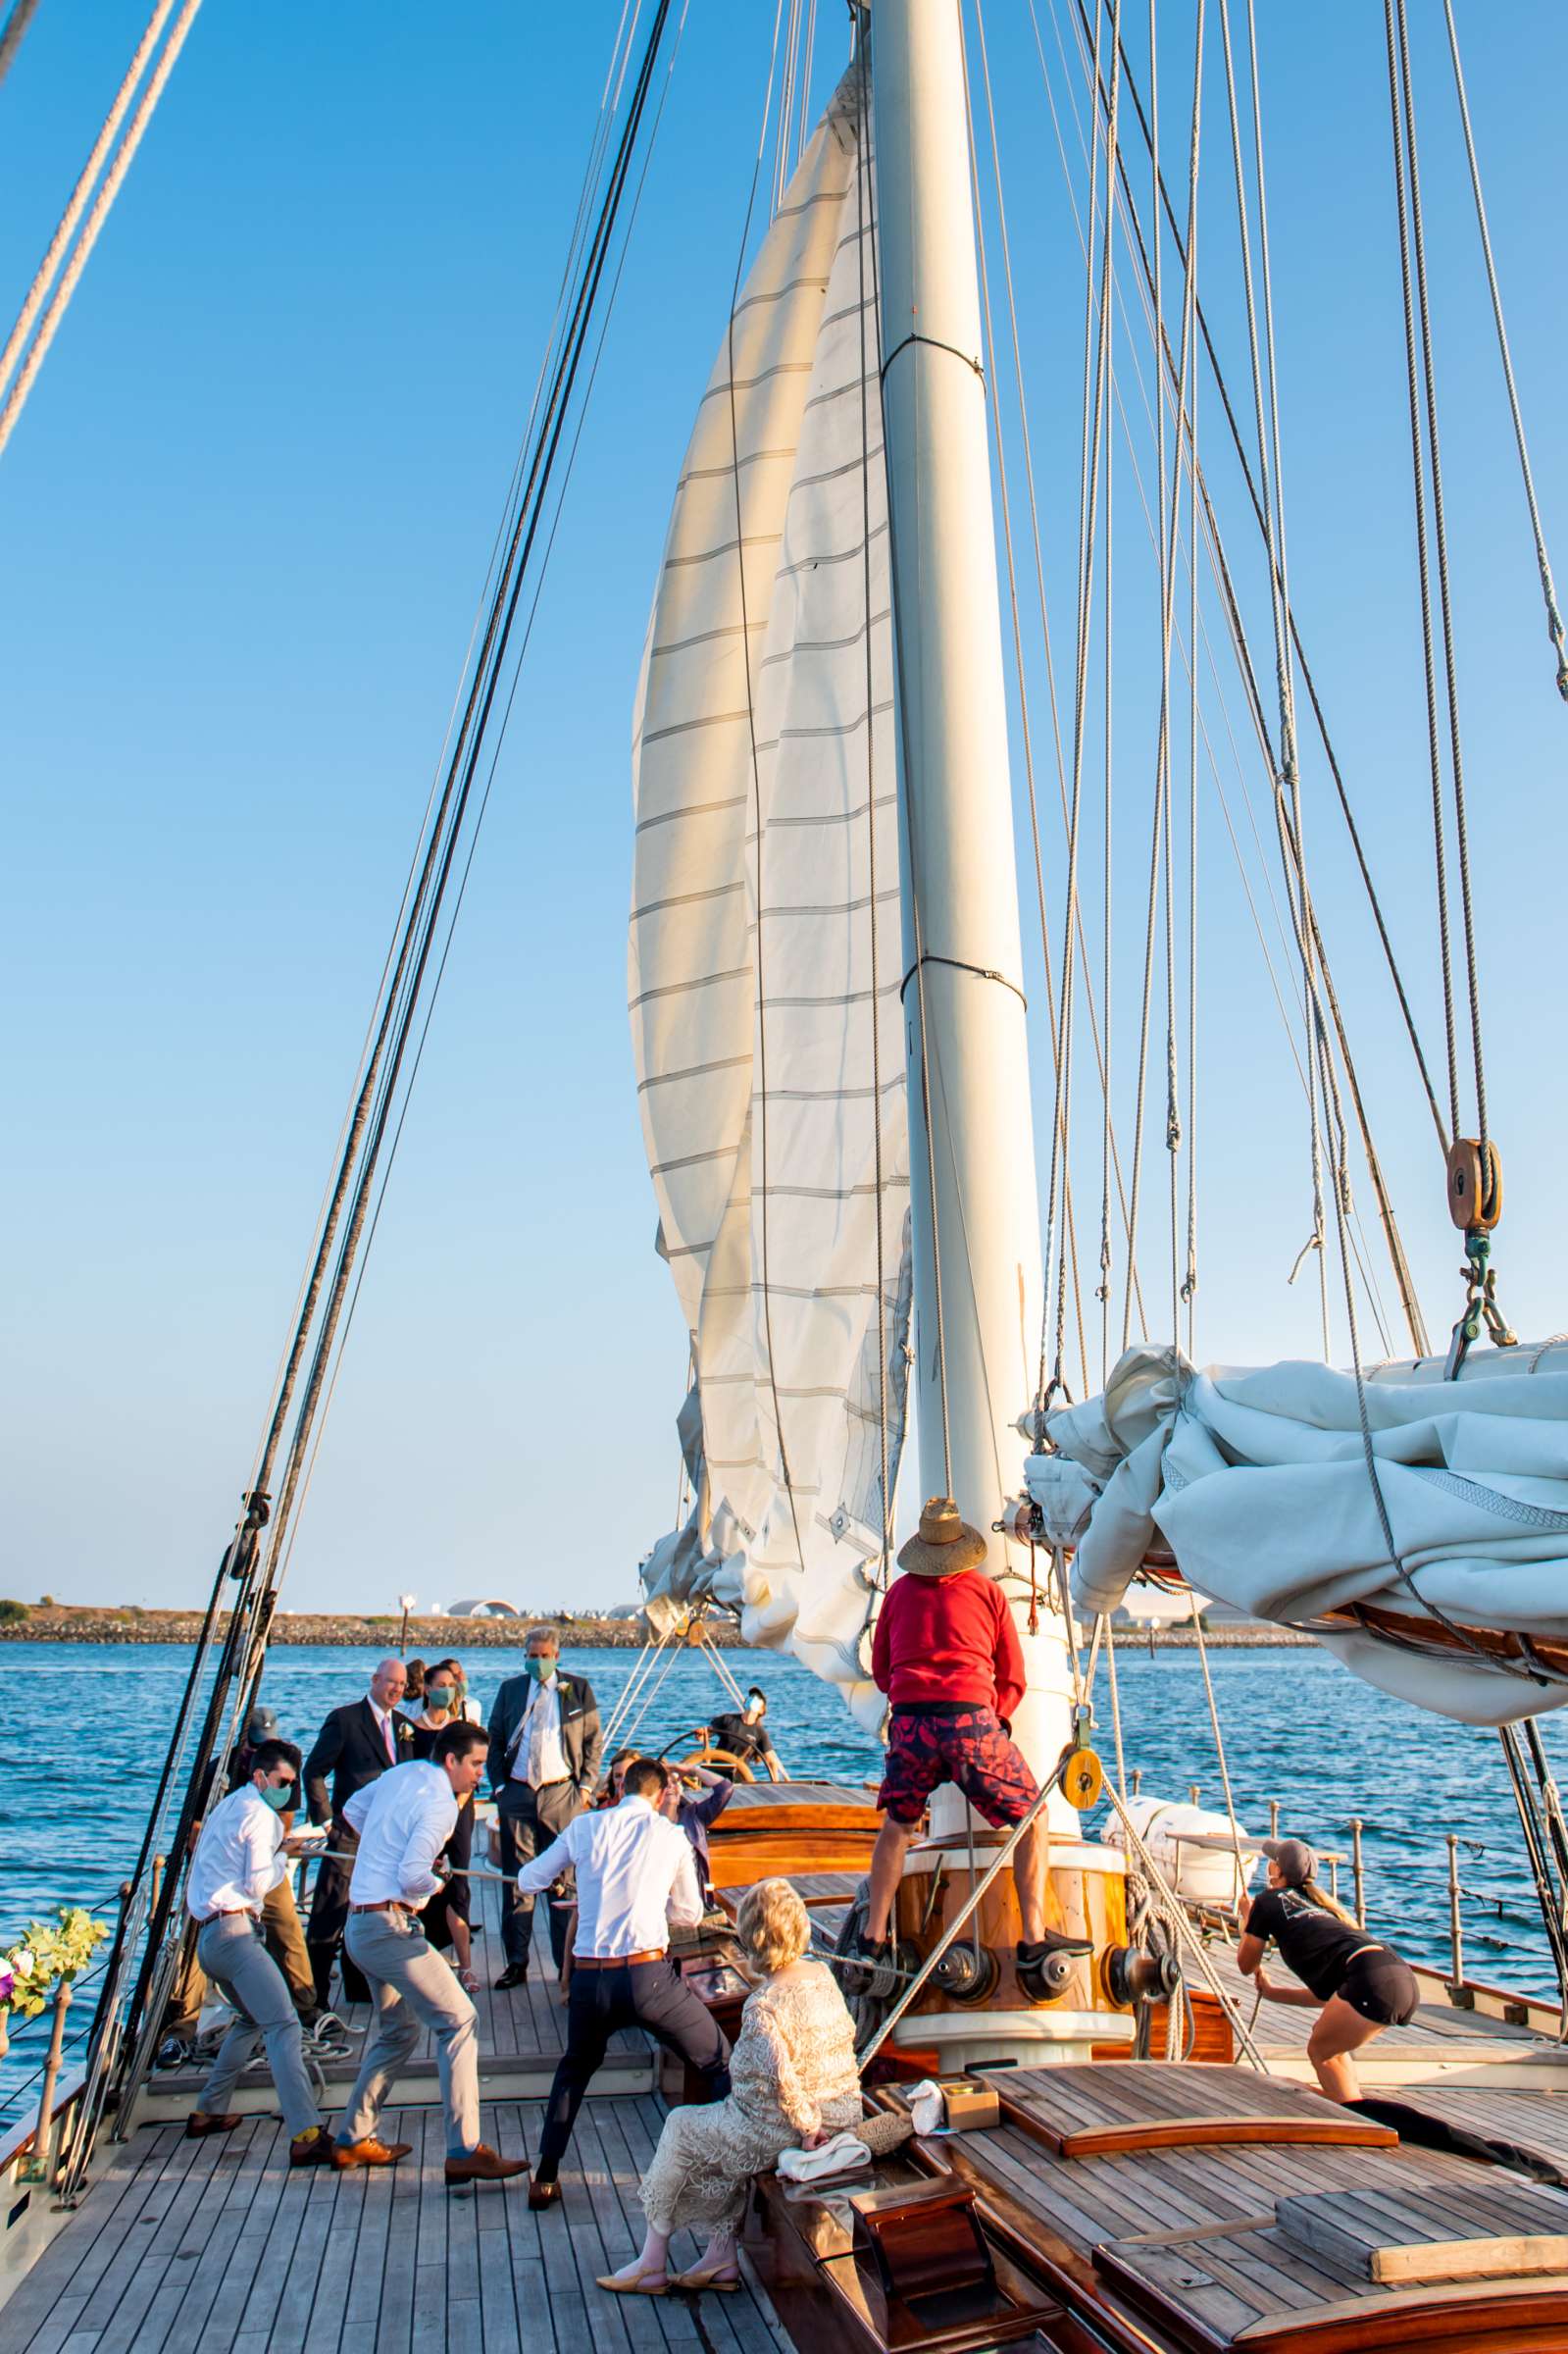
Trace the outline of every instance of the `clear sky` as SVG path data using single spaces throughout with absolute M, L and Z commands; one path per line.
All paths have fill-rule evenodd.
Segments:
M 434 13 L 208 0 L 0 471 L 6 1073 L 0 1593 L 172 1604 L 196 1597 L 233 1521 L 528 404 L 618 12 L 475 0 Z M 723 326 L 757 137 L 773 12 L 693 0 L 630 264 L 486 830 L 284 1601 L 343 1608 L 497 1591 L 539 1606 L 628 1600 L 646 1545 L 668 1527 L 685 1340 L 654 1252 L 623 978 L 630 862 L 630 718 L 643 626 L 683 441 Z M 1431 1049 L 1442 1056 L 1381 12 L 1261 10 L 1292 588 Z M 1522 1333 L 1568 1326 L 1559 1025 L 1568 710 L 1557 698 L 1463 174 L 1439 15 L 1415 13 L 1493 1126 L 1508 1159 L 1499 1289 Z M 1236 1361 L 1311 1350 L 1313 1302 L 1285 1287 L 1307 1225 L 1304 1114 L 1214 802 L 1201 791 L 1199 1356 Z M 1472 101 L 1547 534 L 1568 568 L 1557 23 L 1538 0 L 1507 25 L 1462 0 Z M 987 14 L 1049 577 L 1064 685 L 1076 519 L 1083 278 L 1026 6 Z M 27 285 L 146 11 L 142 0 L 42 6 L 0 98 L 0 288 L 8 318 Z M 1309 742 L 1315 885 L 1382 1144 L 1436 1334 L 1458 1303 L 1439 1169 Z M 1117 453 L 1118 826 L 1126 822 L 1115 1020 L 1121 1063 L 1134 1049 L 1151 742 L 1149 557 L 1123 444 Z M 1246 400 L 1221 82 L 1211 77 L 1204 161 L 1203 279 L 1236 391 Z M 1272 680 L 1247 524 L 1205 382 L 1202 440 Z M 1180 178 L 1187 129 L 1188 8 L 1167 10 L 1165 151 Z M 821 9 L 817 98 L 845 51 L 837 9 Z M 1098 1110 L 1087 1094 L 1080 1182 L 1097 1201 Z M 1059 107 L 1067 88 L 1046 0 L 1036 0 Z M 1118 369 L 1146 469 L 1131 341 Z

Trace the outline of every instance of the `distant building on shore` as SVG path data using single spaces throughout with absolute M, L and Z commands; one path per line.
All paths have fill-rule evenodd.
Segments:
M 498 1619 L 516 1619 L 524 1615 L 518 1607 L 502 1599 L 490 1598 L 471 1598 L 451 1601 L 447 1606 L 445 1614 L 449 1617 L 469 1617 Z

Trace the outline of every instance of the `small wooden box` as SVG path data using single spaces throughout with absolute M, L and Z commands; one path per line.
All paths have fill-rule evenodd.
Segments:
M 971 2076 L 938 2079 L 944 2100 L 947 2125 L 954 2130 L 981 2130 L 1000 2125 L 1001 2120 L 999 2097 L 995 2087 Z
M 995 2270 L 975 2210 L 975 2194 L 967 2185 L 945 2183 L 915 2191 L 899 2188 L 852 2195 L 855 2255 L 871 2263 L 887 2298 L 906 2300 L 935 2292 L 989 2285 Z

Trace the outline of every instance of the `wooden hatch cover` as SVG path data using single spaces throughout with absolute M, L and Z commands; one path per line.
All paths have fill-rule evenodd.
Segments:
M 994 2073 L 992 2078 L 1007 2118 L 1064 2160 L 1142 2150 L 1241 2143 L 1312 2144 L 1369 2148 L 1397 2146 L 1394 2128 L 1350 2111 L 1308 2089 L 1240 2068 L 1174 2063 L 1139 2063 L 1112 2069 L 1090 2064 Z
M 1394 2285 L 1451 2279 L 1493 2280 L 1535 2275 L 1568 2276 L 1568 2197 L 1559 2191 L 1503 2180 L 1460 2212 L 1447 2202 L 1434 2204 L 1417 2189 L 1396 2198 L 1356 2189 L 1304 2194 L 1280 2198 L 1276 2208 L 1277 2231 L 1309 2258 L 1325 2257 L 1372 2282 Z

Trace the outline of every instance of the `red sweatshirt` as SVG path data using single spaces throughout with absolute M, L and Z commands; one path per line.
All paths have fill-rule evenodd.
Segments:
M 998 1585 L 978 1567 L 939 1579 L 906 1573 L 892 1583 L 876 1624 L 872 1665 L 873 1679 L 895 1707 L 965 1702 L 993 1709 L 1000 1717 L 1010 1719 L 1023 1697 L 1026 1679 L 1022 1652 L 1011 1612 Z

